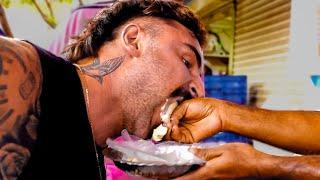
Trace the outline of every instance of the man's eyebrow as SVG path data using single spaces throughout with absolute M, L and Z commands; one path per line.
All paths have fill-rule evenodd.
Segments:
M 183 43 L 191 50 L 192 50 L 196 57 L 197 61 L 199 67 L 202 67 L 202 59 L 200 53 L 193 45 L 187 43 Z

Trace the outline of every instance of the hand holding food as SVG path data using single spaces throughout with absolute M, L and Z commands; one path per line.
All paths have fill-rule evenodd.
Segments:
M 225 113 L 223 111 L 225 102 L 220 100 L 205 98 L 196 98 L 189 100 L 185 101 L 180 105 L 176 108 L 171 116 L 171 120 L 167 125 L 170 130 L 166 137 L 167 140 L 174 140 L 180 142 L 188 143 L 192 143 L 197 142 L 203 139 L 211 136 L 221 131 L 222 129 L 222 120 L 221 115 Z

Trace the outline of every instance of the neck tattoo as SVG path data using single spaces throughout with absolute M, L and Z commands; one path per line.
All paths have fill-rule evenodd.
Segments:
M 124 56 L 119 56 L 121 57 L 118 57 L 101 62 L 100 62 L 99 58 L 94 59 L 94 60 L 91 64 L 83 66 L 81 66 L 77 65 L 81 72 L 93 78 L 98 81 L 102 86 L 103 82 L 103 77 L 111 73 L 117 69 L 122 63 L 124 59 Z

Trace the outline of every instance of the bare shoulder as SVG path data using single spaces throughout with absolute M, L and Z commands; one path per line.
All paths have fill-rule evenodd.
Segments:
M 20 50 L 21 51 L 25 51 L 23 52 L 28 53 L 36 55 L 36 51 L 31 44 L 27 43 L 27 42 L 12 38 L 8 38 L 6 37 L 0 36 L 0 42 L 1 46 L 8 45 L 6 46 L 13 47 Z
M 9 38 L 0 37 L 0 82 L 3 83 L 9 84 L 13 87 L 19 83 L 19 93 L 22 99 L 28 101 L 32 100 L 35 101 L 38 94 L 39 96 L 39 90 L 42 78 L 41 71 L 40 61 L 38 55 L 36 51 L 32 45 L 26 42 L 13 39 Z M 26 80 L 29 81 L 30 89 L 28 89 Z M 15 90 L 11 88 L 8 92 L 12 92 Z M 26 84 L 20 84 L 21 82 L 25 82 Z
M 18 177 L 30 157 L 33 146 L 37 136 L 36 129 L 38 123 L 38 119 L 40 111 L 39 106 L 39 98 L 41 91 L 41 85 L 42 79 L 40 61 L 37 53 L 31 44 L 21 41 L 8 38 L 4 38 L 0 37 L 0 179 L 9 179 Z

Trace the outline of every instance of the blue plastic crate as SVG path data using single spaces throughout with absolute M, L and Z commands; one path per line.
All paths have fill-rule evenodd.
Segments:
M 208 138 L 202 141 L 203 142 L 227 142 L 225 143 L 240 142 L 250 144 L 252 144 L 252 140 L 246 137 L 239 135 L 235 133 L 229 132 L 221 132 L 213 136 Z
M 206 97 L 215 97 L 216 98 L 225 96 L 223 94 L 223 92 L 216 91 L 210 90 L 211 91 L 206 91 L 206 95 L 210 95 Z
M 218 99 L 225 100 L 240 104 L 246 104 L 247 102 L 247 80 L 246 76 L 205 76 L 205 86 L 206 96 L 208 97 L 212 97 Z M 221 141 L 228 142 L 240 142 L 252 144 L 252 140 L 251 139 L 234 133 L 228 132 L 221 132 L 216 135 L 204 140 L 204 142 L 217 142 Z
M 236 103 L 245 104 L 246 104 L 247 94 L 247 81 L 246 76 L 205 76 L 205 84 L 206 96 L 208 97 L 212 97 L 225 100 L 231 101 Z

